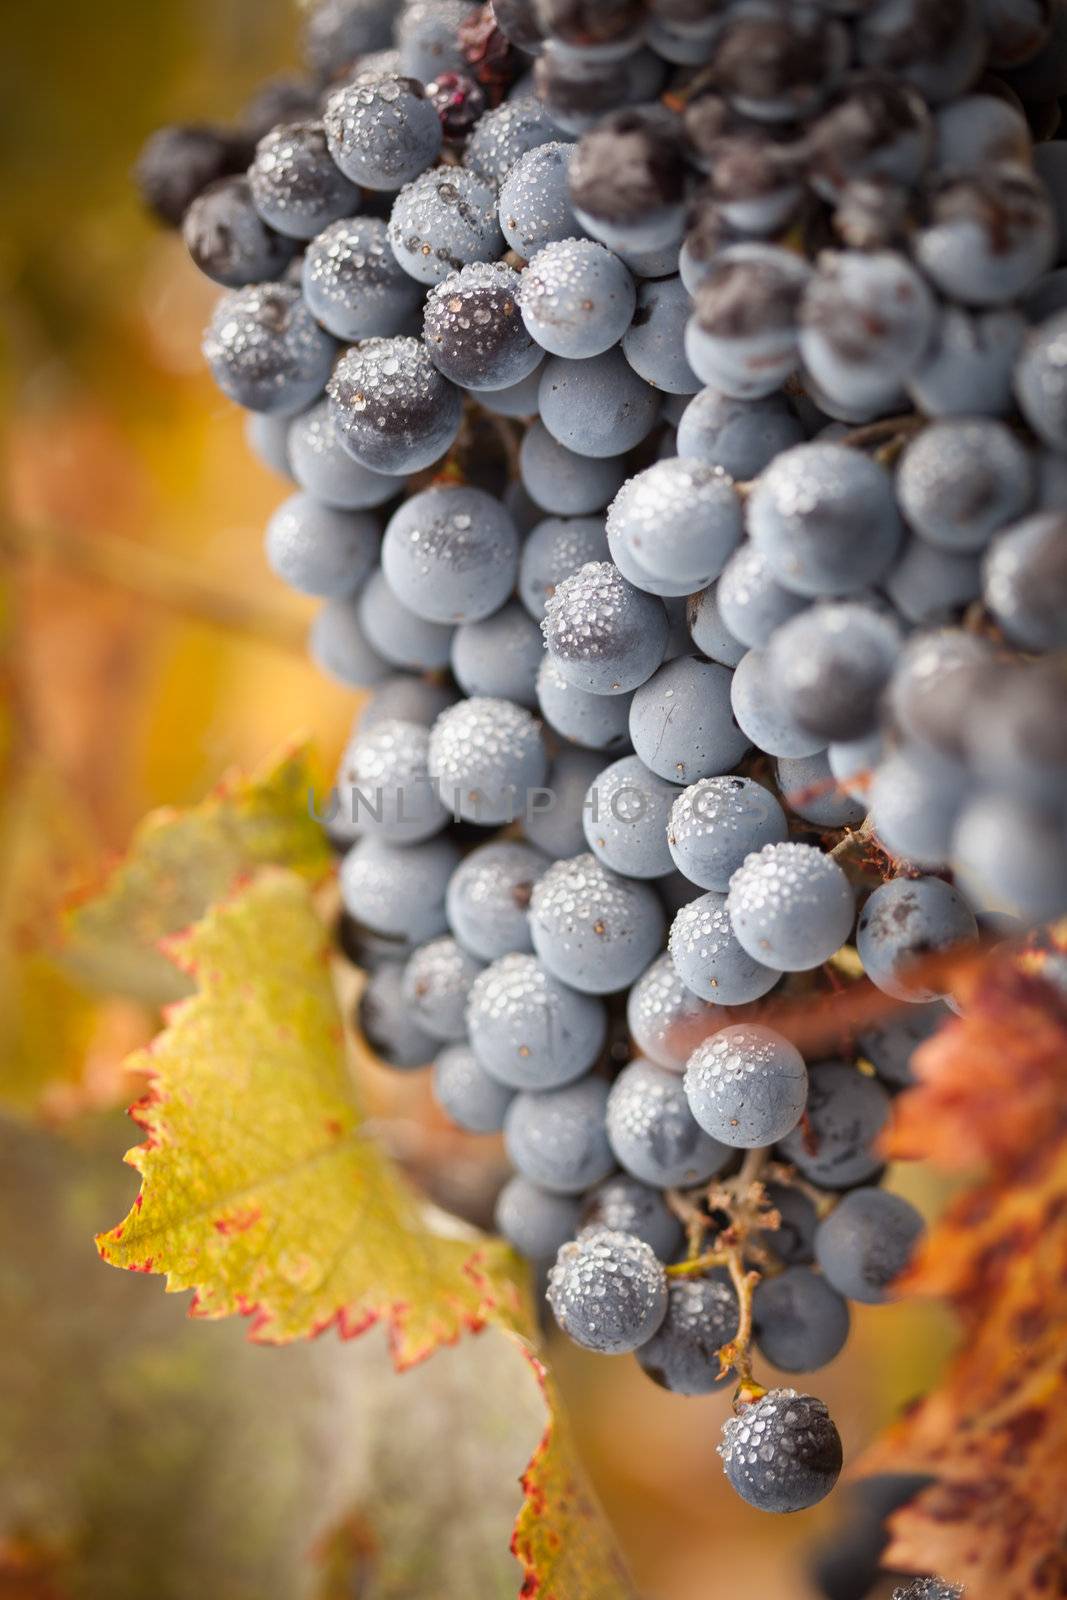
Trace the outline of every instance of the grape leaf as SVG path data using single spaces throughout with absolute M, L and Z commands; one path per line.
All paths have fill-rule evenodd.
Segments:
M 1067 1377 L 1067 1002 L 1062 990 L 1010 959 L 1000 959 L 972 987 L 963 1016 L 943 1029 L 915 1055 L 918 1085 L 898 1098 L 888 1154 L 930 1158 L 950 1169 L 982 1167 L 981 1175 L 952 1202 L 899 1286 L 902 1293 L 946 1297 L 960 1318 L 963 1340 L 941 1384 L 905 1415 L 865 1459 L 867 1470 L 929 1472 L 937 1481 L 891 1519 L 887 1567 L 937 1573 L 964 1586 L 969 1600 L 1030 1600 L 1067 1594 L 1067 1416 L 1062 1405 Z
M 496 1325 L 513 1338 L 543 1383 L 548 1383 L 532 1348 L 533 1321 L 525 1273 L 510 1249 L 426 1209 L 379 1149 L 362 1122 L 342 1049 L 341 1029 L 328 966 L 328 943 L 306 885 L 289 873 L 268 870 L 219 906 L 171 950 L 199 980 L 199 992 L 172 1008 L 166 1032 L 129 1064 L 152 1077 L 152 1090 L 134 1111 L 148 1138 L 126 1158 L 142 1173 L 142 1189 L 125 1221 L 97 1241 L 103 1259 L 134 1271 L 166 1273 L 169 1290 L 196 1289 L 192 1313 L 214 1319 L 237 1311 L 250 1317 L 255 1340 L 280 1343 L 334 1327 L 351 1337 L 378 1319 L 387 1326 L 395 1364 L 404 1369 L 462 1333 Z M 548 1425 L 524 1479 L 526 1501 L 516 1529 L 514 1550 L 524 1569 L 524 1594 L 555 1600 L 625 1600 L 633 1593 L 547 1386 Z
M 68 916 L 68 968 L 101 989 L 157 1005 L 167 1003 L 191 992 L 190 979 L 159 948 L 161 940 L 185 929 L 231 889 L 239 876 L 265 864 L 284 865 L 313 879 L 326 873 L 331 856 L 322 831 L 311 815 L 308 802 L 314 776 L 306 748 L 287 751 L 252 776 L 229 776 L 202 803 L 185 811 L 159 810 L 144 820 L 129 851 L 101 893 L 75 907 Z

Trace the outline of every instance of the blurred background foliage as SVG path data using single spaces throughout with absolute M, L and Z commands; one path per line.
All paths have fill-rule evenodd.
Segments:
M 83 995 L 41 951 L 62 896 L 99 878 L 148 808 L 195 802 L 229 766 L 253 767 L 292 735 L 311 734 L 328 764 L 348 731 L 355 698 L 318 675 L 301 654 L 309 608 L 272 579 L 260 554 L 263 522 L 284 491 L 244 450 L 241 421 L 200 370 L 199 338 L 214 292 L 140 212 L 128 176 L 141 141 L 161 121 L 231 118 L 262 80 L 296 63 L 290 0 L 75 0 L 60 9 L 7 0 L 0 58 L 0 149 L 5 170 L 0 259 L 6 421 L 0 676 L 4 690 L 0 1006 L 3 1017 L 0 1290 L 0 1595 L 38 1600 L 211 1593 L 220 1600 L 304 1595 L 495 1600 L 518 1587 L 507 1545 L 520 1469 L 538 1432 L 536 1405 L 488 1337 L 400 1379 L 388 1375 L 382 1341 L 273 1352 L 248 1348 L 240 1328 L 188 1324 L 157 1282 L 111 1272 L 96 1260 L 90 1237 L 126 1209 L 134 1178 L 117 1163 L 131 1131 L 117 1108 L 133 1096 L 117 1065 L 158 1021 L 135 1005 Z M 630 1360 L 603 1361 L 555 1340 L 550 1347 L 594 1478 L 648 1600 L 805 1600 L 805 1550 L 840 1514 L 833 1502 L 806 1518 L 767 1520 L 729 1494 L 714 1449 L 726 1400 L 685 1401 L 655 1389 Z M 935 1309 L 856 1309 L 856 1334 L 819 1384 L 853 1454 L 937 1373 L 952 1334 Z M 400 1079 L 366 1066 L 367 1092 L 437 1193 L 474 1202 L 500 1168 L 494 1140 L 470 1141 L 445 1131 L 419 1078 Z M 897 1184 L 928 1210 L 939 1196 L 913 1171 Z

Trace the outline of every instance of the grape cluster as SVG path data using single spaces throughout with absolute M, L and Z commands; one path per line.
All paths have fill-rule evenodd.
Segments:
M 502 1132 L 514 1173 L 496 1207 L 499 1230 L 538 1266 L 559 1325 L 591 1350 L 635 1353 L 654 1382 L 687 1395 L 719 1384 L 719 1349 L 742 1381 L 720 1452 L 729 1481 L 755 1507 L 792 1512 L 820 1500 L 839 1474 L 841 1440 L 818 1398 L 752 1380 L 748 1344 L 788 1375 L 824 1366 L 848 1337 L 849 1303 L 885 1301 L 922 1232 L 913 1207 L 882 1189 L 877 1140 L 918 1047 L 949 1014 L 942 953 L 1023 932 L 1067 910 L 1067 673 L 1067 191 L 1057 103 L 1067 92 L 1062 6 L 1017 0 L 867 0 L 866 4 L 675 0 L 320 0 L 307 17 L 308 79 L 268 88 L 235 134 L 170 130 L 142 162 L 145 191 L 223 293 L 203 345 L 222 391 L 248 409 L 251 448 L 295 487 L 267 529 L 267 559 L 284 582 L 321 600 L 309 647 L 325 673 L 368 694 L 341 764 L 329 833 L 342 855 L 343 946 L 368 972 L 358 1021 L 383 1061 L 403 1071 L 430 1060 L 442 1110 L 471 1133 Z M 887 1013 L 832 1058 L 806 1059 L 755 1002 L 830 988 L 825 966 L 850 943 Z

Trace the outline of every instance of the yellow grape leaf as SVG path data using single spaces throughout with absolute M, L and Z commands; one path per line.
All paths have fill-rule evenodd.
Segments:
M 867 1456 L 866 1470 L 927 1473 L 936 1481 L 891 1518 L 887 1567 L 935 1572 L 964 1587 L 968 1600 L 1047 1600 L 1067 1594 L 1067 1077 L 1067 1001 L 1061 988 L 996 955 L 973 985 L 964 1013 L 916 1052 L 917 1086 L 898 1097 L 888 1154 L 928 1158 L 949 1169 L 980 1165 L 983 1172 L 949 1205 L 899 1286 L 902 1293 L 946 1297 L 960 1318 L 964 1339 L 939 1386 L 909 1411 Z
M 555 1383 L 532 1347 L 522 1346 L 541 1387 L 550 1419 L 546 1430 L 523 1475 L 524 1504 L 516 1520 L 511 1549 L 524 1568 L 521 1600 L 636 1600 L 636 1589 L 626 1569 L 610 1527 L 581 1467 Z
M 285 752 L 254 775 L 228 777 L 201 804 L 183 811 L 164 809 L 150 815 L 138 830 L 130 850 L 101 893 L 75 907 L 67 918 L 69 968 L 99 988 L 158 1006 L 190 993 L 189 978 L 160 950 L 160 941 L 189 927 L 214 903 L 230 892 L 239 877 L 263 865 L 283 865 L 314 879 L 326 873 L 331 857 L 322 830 L 310 814 L 308 798 L 314 779 L 307 749 L 299 748 Z
M 331 980 L 328 942 L 306 885 L 289 873 L 270 870 L 215 908 L 171 949 L 200 982 L 197 994 L 172 1007 L 167 1030 L 129 1065 L 152 1076 L 152 1090 L 133 1112 L 148 1139 L 126 1157 L 142 1174 L 142 1189 L 125 1221 L 96 1242 L 105 1261 L 130 1270 L 166 1274 L 168 1290 L 196 1289 L 193 1314 L 214 1319 L 237 1312 L 250 1316 L 255 1340 L 284 1343 L 334 1326 L 347 1338 L 380 1320 L 387 1325 L 396 1366 L 407 1367 L 463 1333 L 495 1325 L 511 1336 L 540 1383 L 549 1412 L 546 1430 L 524 1477 L 525 1502 L 515 1529 L 514 1551 L 523 1568 L 523 1594 L 545 1600 L 629 1600 L 634 1593 L 605 1520 L 583 1475 L 549 1380 L 532 1347 L 533 1319 L 525 1272 L 509 1248 L 428 1211 L 363 1125 L 344 1056 L 341 1025 Z

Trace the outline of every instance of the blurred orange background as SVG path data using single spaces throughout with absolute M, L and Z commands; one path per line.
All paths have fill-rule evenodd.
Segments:
M 55 9 L 17 1 L 5 11 L 0 100 L 6 166 L 0 280 L 7 347 L 6 675 L 13 699 L 8 754 L 10 793 L 30 774 L 32 801 L 7 817 L 6 858 L 47 855 L 61 879 L 97 874 L 149 807 L 196 801 L 228 766 L 253 767 L 294 734 L 310 733 L 327 763 L 335 759 L 355 711 L 355 696 L 324 680 L 303 657 L 302 635 L 312 608 L 282 588 L 262 560 L 262 525 L 286 490 L 245 451 L 241 415 L 217 394 L 202 370 L 198 341 L 216 291 L 187 262 L 180 242 L 142 217 L 128 174 L 141 142 L 159 122 L 231 117 L 263 78 L 295 66 L 295 17 L 287 0 L 173 0 L 159 7 L 118 0 Z M 124 1093 L 113 1070 L 116 1058 L 154 1024 L 128 1007 L 102 1008 L 91 1039 L 88 1090 L 49 1099 L 51 1131 L 5 1122 L 4 1187 L 18 1179 L 35 1245 L 8 1256 L 7 1277 L 54 1258 L 70 1280 L 34 1294 L 13 1279 L 20 1355 L 0 1356 L 0 1403 L 65 1408 L 50 1446 L 0 1426 L 4 1476 L 21 1475 L 0 1498 L 0 1592 L 30 1596 L 170 1596 L 323 1593 L 320 1566 L 300 1567 L 315 1532 L 309 1498 L 327 1460 L 346 1455 L 346 1426 L 360 1432 L 370 1502 L 388 1477 L 372 1429 L 403 1430 L 437 1362 L 461 1384 L 464 1358 L 446 1351 L 419 1377 L 391 1379 L 376 1336 L 365 1353 L 333 1352 L 355 1381 L 349 1406 L 316 1414 L 313 1448 L 300 1430 L 261 1446 L 262 1400 L 284 1409 L 287 1386 L 329 1385 L 299 1352 L 234 1353 L 242 1331 L 186 1325 L 158 1281 L 122 1278 L 94 1260 L 91 1232 L 116 1220 L 133 1187 L 117 1158 L 130 1133 L 115 1106 Z M 593 1477 L 648 1600 L 806 1600 L 805 1550 L 838 1516 L 835 1501 L 804 1517 L 772 1520 L 744 1506 L 727 1490 L 714 1449 L 726 1399 L 682 1400 L 657 1390 L 628 1359 L 605 1361 L 554 1341 L 551 1348 Z M 858 1307 L 845 1354 L 809 1384 L 828 1401 L 853 1458 L 905 1401 L 931 1383 L 952 1336 L 935 1309 Z M 266 1581 L 202 1499 L 204 1461 L 235 1457 L 224 1491 L 289 1517 L 293 1564 L 277 1563 Z M 496 1161 L 492 1141 L 459 1141 L 434 1122 L 423 1083 L 368 1069 L 375 1104 L 428 1128 L 456 1172 Z M 446 1514 L 430 1487 L 449 1466 L 425 1437 L 397 1493 L 461 1522 L 484 1491 L 474 1471 Z M 460 1591 L 481 1600 L 516 1592 L 506 1551 L 512 1472 L 493 1529 L 471 1531 L 503 1552 Z M 351 1594 L 445 1600 L 444 1578 L 409 1563 L 397 1579 L 383 1563 Z M 469 1404 L 465 1450 L 498 1450 L 511 1410 L 507 1393 L 492 1416 Z M 184 1436 L 182 1419 L 213 1407 L 225 1385 L 228 1443 Z M 893 1183 L 928 1210 L 938 1195 L 913 1171 Z M 128 1408 L 130 1365 L 150 1421 Z M 81 1412 L 105 1409 L 109 1429 L 82 1428 Z M 159 1538 L 179 1518 L 189 1523 L 181 1540 Z M 75 1365 L 58 1388 L 48 1361 Z M 288 1452 L 290 1477 L 279 1487 L 277 1452 Z M 146 1424 L 159 1446 L 144 1452 Z M 92 1451 L 109 1458 L 97 1477 Z

